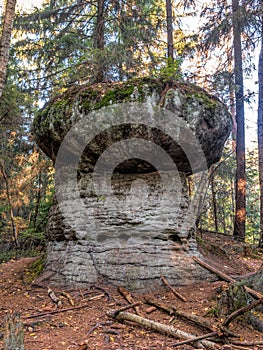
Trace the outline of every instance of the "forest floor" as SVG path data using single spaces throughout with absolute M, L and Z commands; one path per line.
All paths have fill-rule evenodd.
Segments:
M 31 273 L 30 267 L 37 258 L 23 258 L 0 264 L 0 315 L 2 324 L 0 328 L 0 350 L 3 346 L 4 318 L 12 311 L 19 312 L 24 323 L 25 345 L 25 350 L 75 350 L 107 350 L 112 349 L 151 350 L 160 349 L 171 350 L 179 340 L 175 337 L 164 335 L 134 323 L 120 322 L 110 319 L 107 315 L 108 311 L 118 309 L 128 304 L 116 288 L 108 286 L 96 286 L 91 289 L 61 290 L 53 289 L 54 293 L 62 300 L 63 304 L 62 308 L 57 308 L 48 295 L 47 288 L 42 288 L 26 281 Z M 250 274 L 262 269 L 263 259 L 263 251 L 253 249 L 247 245 L 240 245 L 224 235 L 202 233 L 203 237 L 199 239 L 200 248 L 205 257 L 205 261 L 232 276 Z M 178 310 L 194 315 L 205 317 L 216 328 L 222 321 L 214 312 L 220 292 L 226 287 L 227 283 L 220 280 L 213 282 L 205 282 L 189 286 L 178 287 L 175 289 L 186 298 L 186 302 L 179 299 L 166 287 L 158 291 L 142 294 L 133 293 L 133 300 L 138 301 L 143 301 L 145 297 L 154 299 Z M 196 335 L 201 335 L 209 332 L 180 317 L 174 317 L 158 309 L 152 311 L 149 305 L 143 303 L 140 307 L 140 313 L 145 317 Z M 234 340 L 241 342 L 247 342 L 247 346 L 235 345 L 222 345 L 221 349 L 263 349 L 263 345 L 254 345 L 263 340 L 263 333 L 253 330 L 252 326 L 243 323 L 237 318 L 230 325 L 228 329 L 240 336 Z M 188 344 L 179 346 L 178 349 L 191 349 L 196 348 Z M 42 317 L 30 317 L 44 313 Z M 61 312 L 67 308 L 72 308 L 72 310 Z M 263 320 L 263 315 L 259 313 L 259 317 Z M 84 308 L 75 309 L 79 306 Z M 58 312 L 52 314 L 53 310 Z M 134 312 L 130 308 L 129 312 Z

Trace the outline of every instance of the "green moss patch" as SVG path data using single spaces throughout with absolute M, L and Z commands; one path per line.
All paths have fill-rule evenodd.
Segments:
M 46 256 L 44 253 L 43 255 L 42 255 L 32 262 L 24 272 L 23 277 L 23 282 L 26 284 L 31 284 L 36 278 L 40 276 L 40 275 L 43 271 L 45 266 Z

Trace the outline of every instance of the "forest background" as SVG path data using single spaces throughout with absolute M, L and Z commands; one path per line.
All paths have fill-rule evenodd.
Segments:
M 35 2 L 33 8 L 12 0 L 6 0 L 2 5 L 2 13 L 0 25 L 1 41 L 0 59 L 2 64 L 1 72 L 3 86 L 0 107 L 0 262 L 22 254 L 36 254 L 45 247 L 45 230 L 54 192 L 53 165 L 35 144 L 31 129 L 34 118 L 43 104 L 68 89 L 81 84 L 93 84 L 110 81 L 124 81 L 144 76 L 166 79 L 187 80 L 204 88 L 221 99 L 228 107 L 234 122 L 233 132 L 226 144 L 222 159 L 211 174 L 203 209 L 198 220 L 199 229 L 220 232 L 262 247 L 263 208 L 262 201 L 263 172 L 262 149 L 263 136 L 262 97 L 262 40 L 263 7 L 260 0 L 173 1 L 149 0 L 137 1 L 113 0 L 80 0 L 76 1 L 66 0 Z M 5 30 L 5 20 L 11 12 L 7 10 L 15 6 L 11 43 L 8 48 L 7 71 L 3 73 L 5 55 L 3 41 Z M 257 119 L 258 135 L 245 129 L 244 112 L 242 116 L 242 105 L 249 128 Z M 192 185 L 189 177 L 188 186 L 191 194 Z

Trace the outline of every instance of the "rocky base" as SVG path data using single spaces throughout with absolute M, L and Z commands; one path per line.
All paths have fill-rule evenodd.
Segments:
M 191 241 L 188 253 L 179 250 L 175 243 L 158 242 L 158 245 L 149 243 L 150 244 L 143 243 L 135 246 L 122 246 L 111 248 L 102 245 L 94 247 L 89 246 L 84 242 L 79 243 L 69 242 L 50 242 L 48 248 L 48 256 L 46 272 L 49 276 L 49 283 L 65 287 L 87 287 L 93 284 L 100 283 L 106 283 L 117 286 L 120 285 L 127 287 L 129 290 L 138 292 L 155 290 L 163 285 L 160 276 L 165 276 L 173 286 L 179 286 L 188 285 L 205 280 L 214 280 L 214 276 L 198 265 L 193 262 L 192 255 L 199 255 L 196 249 L 194 240 Z

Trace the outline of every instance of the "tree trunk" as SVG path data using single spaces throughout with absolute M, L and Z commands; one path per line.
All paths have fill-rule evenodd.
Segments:
M 42 183 L 42 172 L 40 169 L 38 177 L 38 186 L 36 200 L 36 204 L 34 213 L 33 222 L 33 228 L 36 229 L 38 214 L 39 216 L 40 202 L 41 202 L 42 188 L 43 184 Z
M 261 49 L 259 57 L 258 68 L 258 80 L 259 86 L 258 109 L 258 122 L 257 120 L 258 128 L 258 148 L 259 170 L 260 193 L 260 233 L 259 246 L 263 248 L 263 35 L 261 35 Z M 262 17 L 262 31 L 263 29 L 263 15 Z M 262 8 L 263 10 L 263 6 L 262 4 Z
M 10 191 L 8 178 L 5 169 L 4 165 L 1 160 L 0 163 L 0 167 L 3 178 L 5 183 L 6 189 L 6 195 L 9 209 L 9 213 L 12 227 L 12 233 L 14 242 L 17 248 L 18 246 L 19 248 L 18 235 L 13 212 L 11 196 Z
M 104 27 L 105 23 L 104 14 L 105 0 L 98 0 L 97 3 L 97 19 L 95 33 L 95 47 L 98 51 L 96 54 L 97 60 L 97 71 L 95 79 L 96 83 L 102 82 L 104 79 L 104 72 L 103 55 L 101 56 L 99 52 L 101 49 L 101 52 L 104 48 Z
M 166 0 L 166 11 L 167 29 L 167 40 L 168 58 L 168 63 L 173 62 L 174 58 L 174 54 L 173 35 L 173 23 L 172 8 L 172 4 L 171 0 Z
M 15 12 L 16 0 L 6 0 L 6 5 L 5 7 L 4 16 L 2 32 L 0 43 L 0 96 L 1 98 L 2 94 L 6 77 L 7 68 L 9 59 L 9 52 L 10 48 L 11 36 L 15 14 Z
M 234 236 L 236 240 L 245 241 L 246 207 L 246 175 L 245 152 L 245 134 L 244 111 L 243 75 L 242 56 L 241 33 L 239 0 L 232 0 L 233 35 L 234 57 L 235 90 L 236 108 L 237 138 L 236 136 L 236 159 L 237 163 L 236 172 L 236 182 L 235 186 L 236 190 L 236 205 L 234 227 Z
M 218 232 L 219 232 L 218 224 L 217 209 L 216 194 L 214 186 L 214 174 L 211 178 L 211 187 L 212 197 L 213 211 L 214 219 L 215 231 Z

